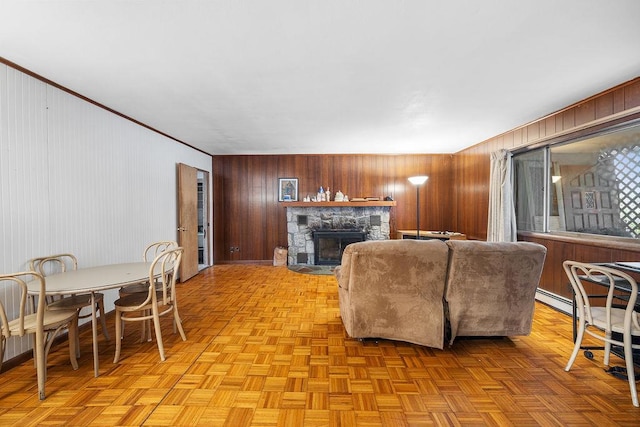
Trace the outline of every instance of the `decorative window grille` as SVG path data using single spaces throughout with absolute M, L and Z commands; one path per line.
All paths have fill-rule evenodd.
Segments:
M 614 158 L 615 172 L 616 179 L 618 184 L 619 194 L 620 216 L 622 221 L 627 225 L 628 230 L 635 238 L 640 237 L 640 144 L 637 144 L 610 150 L 608 155 Z

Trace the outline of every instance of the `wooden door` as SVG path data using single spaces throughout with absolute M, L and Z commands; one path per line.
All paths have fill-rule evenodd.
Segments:
M 178 242 L 180 246 L 184 248 L 179 277 L 182 283 L 198 273 L 198 217 L 197 204 L 198 200 L 197 189 L 197 169 L 181 163 L 178 166 Z

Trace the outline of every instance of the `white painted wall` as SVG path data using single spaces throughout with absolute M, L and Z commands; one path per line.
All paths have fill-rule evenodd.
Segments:
M 78 257 L 80 267 L 141 260 L 144 247 L 155 240 L 177 239 L 177 163 L 184 163 L 213 174 L 211 157 L 0 63 L 0 273 L 23 271 L 29 258 L 63 252 L 72 252 Z M 5 360 L 30 350 L 31 339 L 11 338 L 8 343 Z M 18 292 L 1 284 L 0 297 L 9 312 L 17 305 Z M 112 310 L 117 291 L 106 292 L 106 310 Z

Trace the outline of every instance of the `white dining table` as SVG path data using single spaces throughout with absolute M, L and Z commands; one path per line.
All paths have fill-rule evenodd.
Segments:
M 95 378 L 99 376 L 98 338 L 95 293 L 124 286 L 149 281 L 151 262 L 135 262 L 129 263 L 113 264 L 67 271 L 45 277 L 47 295 L 91 294 L 94 371 Z M 39 294 L 39 283 L 32 282 L 27 285 L 29 294 L 35 295 Z M 155 279 L 161 275 L 161 266 L 159 262 L 153 275 Z

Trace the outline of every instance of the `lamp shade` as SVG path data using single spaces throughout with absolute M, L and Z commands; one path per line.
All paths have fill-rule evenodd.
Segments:
M 413 176 L 408 178 L 408 179 L 413 185 L 417 185 L 418 186 L 423 184 L 427 181 L 428 177 L 429 176 Z

